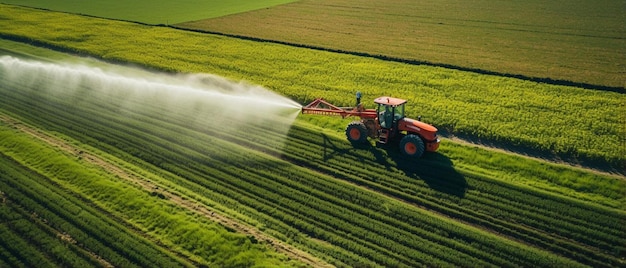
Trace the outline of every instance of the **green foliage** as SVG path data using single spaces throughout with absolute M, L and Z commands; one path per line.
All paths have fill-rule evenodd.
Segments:
M 47 257 L 52 259 L 57 265 L 79 267 L 100 265 L 99 257 L 113 265 L 126 266 L 166 265 L 179 266 L 185 263 L 177 263 L 174 258 L 159 250 L 148 241 L 122 227 L 107 215 L 90 207 L 88 203 L 78 200 L 66 191 L 51 183 L 44 177 L 11 160 L 3 155 L 2 160 L 4 175 L 8 175 L 9 180 L 3 181 L 0 187 L 6 191 L 6 197 L 9 202 L 9 206 L 15 206 L 16 211 L 21 211 L 25 221 L 19 225 L 24 228 L 30 224 L 33 231 L 44 230 L 57 239 L 52 239 L 50 243 L 63 244 L 64 249 L 59 249 L 55 252 L 48 252 Z M 26 234 L 20 234 L 32 243 L 30 247 L 37 248 L 37 241 L 45 238 L 44 234 L 37 235 L 31 234 L 29 239 Z M 36 144 L 25 142 L 21 146 L 31 146 Z M 45 251 L 47 245 L 38 245 Z M 25 245 L 22 249 L 30 248 Z
M 84 53 L 108 60 L 130 62 L 170 71 L 213 73 L 236 79 L 244 79 L 267 87 L 302 103 L 321 97 L 341 105 L 352 105 L 354 91 L 364 92 L 364 101 L 383 95 L 391 95 L 408 99 L 407 114 L 412 117 L 419 115 L 447 133 L 518 148 L 550 157 L 560 157 L 574 161 L 579 161 L 619 170 L 626 159 L 623 143 L 626 98 L 624 94 L 562 86 L 556 86 L 513 79 L 424 66 L 410 65 L 265 43 L 246 41 L 218 36 L 69 15 L 3 6 L 1 34 L 34 40 L 68 51 Z M 48 25 L 43 33 L 37 25 Z
M 6 110 L 37 126 L 67 135 L 151 172 L 160 174 L 199 195 L 210 195 L 214 200 L 255 220 L 270 230 L 339 266 L 366 263 L 387 266 L 461 266 L 472 262 L 479 266 L 542 266 L 583 264 L 595 266 L 619 266 L 625 238 L 620 229 L 625 218 L 620 202 L 624 197 L 617 188 L 606 192 L 572 186 L 550 177 L 561 172 L 571 172 L 594 178 L 585 172 L 525 159 L 518 167 L 513 164 L 523 159 L 517 156 L 502 155 L 501 170 L 489 153 L 475 148 L 453 145 L 443 154 L 428 155 L 418 163 L 401 160 L 399 152 L 368 147 L 352 148 L 338 132 L 320 129 L 305 122 L 297 122 L 286 136 L 270 128 L 252 125 L 244 131 L 216 129 L 209 120 L 196 120 L 190 112 L 173 111 L 153 102 L 133 102 L 135 106 L 123 108 L 116 106 L 125 96 L 113 96 L 107 102 L 97 98 L 85 98 L 77 105 L 65 94 L 50 94 L 34 88 L 20 88 L 20 90 L 2 90 L 2 104 Z M 115 210 L 128 211 L 123 207 L 134 207 L 140 214 L 136 219 L 150 228 L 161 228 L 141 208 L 151 211 L 150 206 L 138 200 L 124 201 L 133 197 L 122 193 Z M 169 233 L 184 240 L 189 234 L 182 229 Z M 594 180 L 601 183 L 612 178 L 596 175 Z M 535 246 L 541 250 L 511 241 L 511 238 Z M 477 157 L 466 165 L 463 158 Z M 156 211 L 173 209 L 161 205 Z M 97 191 L 103 195 L 112 194 L 102 189 Z M 168 216 L 152 212 L 160 218 Z M 587 201 L 573 200 L 578 196 Z
M 151 198 L 149 193 L 133 187 L 116 179 L 115 175 L 106 173 L 99 169 L 46 146 L 4 126 L 0 126 L 0 147 L 3 154 L 4 175 L 12 180 L 0 183 L 0 189 L 7 192 L 7 198 L 40 216 L 50 228 L 60 233 L 66 233 L 88 249 L 115 266 L 164 267 L 191 266 L 158 247 L 153 241 L 149 241 L 111 219 L 106 218 L 118 214 L 118 220 L 134 222 L 146 231 L 153 233 L 167 244 L 191 252 L 207 263 L 222 266 L 237 266 L 244 257 L 249 264 L 266 263 L 280 264 L 280 256 L 269 253 L 264 246 L 250 244 L 247 237 L 229 232 L 223 227 L 215 223 L 200 219 L 185 212 L 183 208 L 175 206 L 155 197 Z M 93 200 L 98 205 L 105 207 L 111 214 L 96 211 L 84 200 L 77 200 L 66 188 Z M 64 256 L 66 251 L 57 249 L 50 254 L 55 257 L 56 263 L 69 265 L 73 258 Z M 27 229 L 23 229 L 21 236 L 26 237 L 31 236 Z M 22 223 L 15 223 L 18 228 L 28 228 Z M 25 256 L 19 258 L 35 261 L 34 257 Z M 37 235 L 31 234 L 37 239 L 45 239 Z M 11 162 L 7 156 L 20 162 Z M 24 244 L 21 248 L 28 249 Z
M 444 142 L 440 153 L 428 155 L 418 163 L 403 160 L 397 151 L 371 147 L 353 148 L 336 131 L 324 130 L 306 123 L 304 117 L 285 135 L 268 128 L 256 127 L 224 133 L 206 121 L 194 123 L 193 115 L 183 112 L 176 113 L 149 102 L 137 102 L 133 109 L 117 106 L 123 99 L 101 99 L 81 98 L 81 102 L 62 94 L 48 94 L 38 89 L 0 83 L 0 103 L 3 111 L 45 131 L 62 133 L 79 144 L 171 181 L 198 196 L 209 196 L 211 200 L 257 222 L 263 229 L 339 266 L 480 266 L 572 266 L 621 267 L 625 250 L 623 180 L 566 167 Z M 574 109 L 566 104 L 569 98 L 575 105 L 590 104 L 588 108 L 609 110 L 579 100 L 589 97 L 598 98 L 603 105 L 612 105 L 611 99 L 621 100 L 622 95 L 571 88 L 546 86 L 513 80 L 397 64 L 284 47 L 126 24 L 122 27 L 109 27 L 111 22 L 68 16 L 65 25 L 100 22 L 108 36 L 93 35 L 79 43 L 58 40 L 74 36 L 73 31 L 53 30 L 36 34 L 29 26 L 16 27 L 0 20 L 0 32 L 14 31 L 60 48 L 92 53 L 106 58 L 143 64 L 163 69 L 212 72 L 262 83 L 303 102 L 321 95 L 338 104 L 351 104 L 354 88 L 365 88 L 377 95 L 385 89 L 395 88 L 394 95 L 408 96 L 413 106 L 410 112 L 450 100 L 445 115 L 460 114 L 451 119 L 424 114 L 427 121 L 441 120 L 444 127 L 459 133 L 472 130 L 472 135 L 497 135 L 513 119 L 531 116 L 519 110 L 533 106 L 498 98 L 499 94 L 518 94 L 492 89 L 484 96 L 472 93 L 482 87 L 468 86 L 461 78 L 521 90 L 527 99 L 537 98 L 545 110 L 554 110 L 550 117 L 540 118 L 551 124 L 528 124 L 547 131 Z M 251 240 L 241 235 L 227 235 L 229 242 L 213 248 L 211 241 L 222 242 L 221 227 L 195 219 L 163 199 L 119 181 L 111 175 L 23 136 L 4 127 L 0 141 L 5 158 L 21 159 L 19 164 L 40 173 L 38 181 L 56 181 L 57 196 L 68 198 L 67 190 L 76 193 L 109 211 L 120 211 L 114 216 L 140 226 L 150 235 L 170 241 L 170 246 L 211 261 L 238 264 L 257 252 Z M 53 196 L 41 186 L 35 189 L 47 195 L 13 193 L 10 198 L 42 198 L 36 203 L 49 204 Z M 78 212 L 76 205 L 66 205 L 67 209 L 35 207 L 52 219 L 57 211 Z M 0 189 L 25 189 L 40 182 L 12 180 L 12 185 Z M 558 140 L 573 129 L 564 126 L 560 133 L 545 132 L 544 140 Z M 20 263 L 20 254 L 0 252 L 4 263 Z M 340 131 L 342 120 L 318 119 Z M 140 265 L 145 261 L 133 255 L 119 260 Z M 190 230 L 202 232 L 201 240 L 194 240 Z M 563 96 L 562 108 L 549 105 Z M 622 119 L 603 119 L 612 127 Z M 483 110 L 494 118 L 480 120 Z M 134 46 L 128 40 L 146 42 L 141 46 Z M 512 107 L 499 107 L 497 101 L 504 101 Z M 273 262 L 273 258 L 263 258 L 260 263 Z M 258 64 L 250 64 L 249 58 L 258 59 Z M 439 110 L 421 109 L 438 115 Z M 252 250 L 232 253 L 235 248 Z M 194 247 L 209 247 L 207 253 Z M 566 139 L 563 147 L 574 146 Z M 51 18 L 52 28 L 60 26 Z M 514 142 L 517 134 L 505 139 Z

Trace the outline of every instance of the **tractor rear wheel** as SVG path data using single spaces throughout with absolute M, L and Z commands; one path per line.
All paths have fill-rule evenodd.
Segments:
M 348 140 L 352 143 L 363 143 L 367 142 L 367 140 L 368 132 L 366 127 L 365 124 L 359 121 L 353 121 L 347 126 L 346 131 L 346 135 Z
M 412 134 L 408 134 L 401 139 L 400 144 L 400 149 L 402 152 L 404 154 L 411 157 L 417 158 L 421 157 L 424 152 L 424 143 L 421 138 L 417 135 Z

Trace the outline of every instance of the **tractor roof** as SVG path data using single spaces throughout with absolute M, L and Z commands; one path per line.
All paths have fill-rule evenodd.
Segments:
M 374 103 L 386 105 L 397 106 L 401 105 L 407 102 L 407 100 L 396 98 L 384 96 L 382 97 L 377 98 L 373 101 L 376 102 Z

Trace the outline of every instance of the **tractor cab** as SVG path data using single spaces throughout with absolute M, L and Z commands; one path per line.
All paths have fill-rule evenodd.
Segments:
M 350 116 L 359 116 L 360 120 L 350 122 L 346 128 L 346 134 L 347 138 L 351 143 L 358 144 L 368 143 L 368 137 L 377 138 L 377 145 L 394 141 L 398 141 L 401 152 L 410 157 L 419 157 L 426 151 L 433 152 L 437 151 L 440 141 L 437 136 L 437 128 L 429 124 L 416 120 L 405 117 L 405 106 L 407 100 L 384 96 L 375 99 L 374 101 L 377 105 L 377 109 L 364 109 L 360 104 L 360 96 L 357 95 L 357 108 L 347 107 L 338 107 L 329 103 L 321 98 L 319 98 L 302 108 L 302 113 L 328 115 L 339 115 L 344 118 Z
M 390 97 L 380 97 L 373 100 L 377 105 L 377 109 L 378 121 L 381 128 L 385 129 L 389 129 L 393 128 L 397 125 L 398 121 L 404 118 L 404 106 L 407 101 L 403 99 L 401 99 Z

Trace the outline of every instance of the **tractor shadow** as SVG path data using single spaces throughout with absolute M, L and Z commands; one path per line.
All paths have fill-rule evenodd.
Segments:
M 357 156 L 364 152 L 368 155 L 372 155 L 366 159 L 361 159 L 362 165 L 378 165 L 391 173 L 398 170 L 404 173 L 407 177 L 423 181 L 432 189 L 436 191 L 461 198 L 464 197 L 468 186 L 465 177 L 455 169 L 452 161 L 446 156 L 437 152 L 433 153 L 427 152 L 419 159 L 410 158 L 402 154 L 397 143 L 375 146 L 370 143 L 360 144 L 351 144 L 330 139 L 326 136 L 322 134 L 324 140 L 323 145 L 323 158 L 325 162 L 332 158 L 343 157 L 348 155 Z

